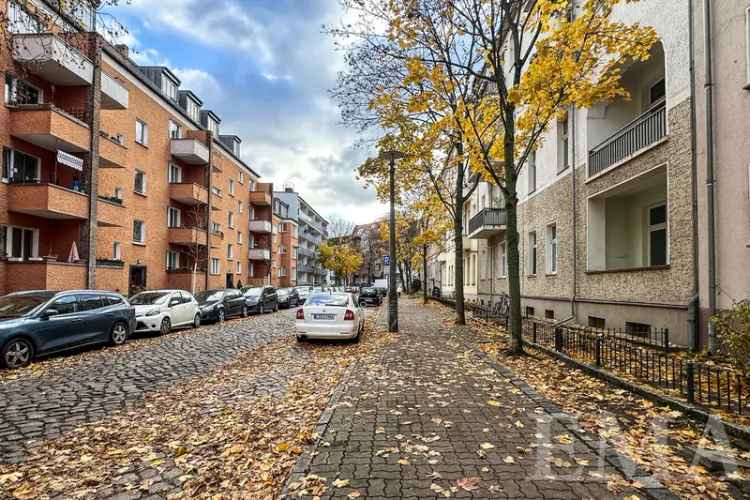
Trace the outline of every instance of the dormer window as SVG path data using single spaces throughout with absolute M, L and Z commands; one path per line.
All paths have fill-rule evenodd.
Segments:
M 240 141 L 235 139 L 235 140 L 233 143 L 233 152 L 235 156 L 239 157 L 240 155 Z
M 162 84 L 162 92 L 165 96 L 174 101 L 177 101 L 177 91 L 178 89 L 177 84 L 165 75 L 163 75 L 161 80 Z
M 199 115 L 200 111 L 199 107 L 195 102 L 188 98 L 187 103 L 187 112 L 191 119 L 197 122 L 199 119 Z
M 219 123 L 214 120 L 209 118 L 208 121 L 208 130 L 212 132 L 214 136 L 218 136 L 219 134 Z

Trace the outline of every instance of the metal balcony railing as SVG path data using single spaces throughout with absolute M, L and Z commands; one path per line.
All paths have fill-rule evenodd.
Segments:
M 507 213 L 504 209 L 496 208 L 485 208 L 470 219 L 469 223 L 468 234 L 471 234 L 485 226 L 503 226 L 507 225 Z
M 592 177 L 600 173 L 609 167 L 618 163 L 632 156 L 639 151 L 663 139 L 666 135 L 666 106 L 662 103 L 643 114 L 615 133 L 605 141 L 595 147 L 589 152 L 588 171 L 588 177 Z

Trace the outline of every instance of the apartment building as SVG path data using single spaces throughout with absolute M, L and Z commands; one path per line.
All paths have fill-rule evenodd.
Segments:
M 598 103 L 589 109 L 571 109 L 564 120 L 552 124 L 540 147 L 521 173 L 519 184 L 519 226 L 521 261 L 522 308 L 526 315 L 599 327 L 616 327 L 638 332 L 650 327 L 670 328 L 672 341 L 685 345 L 695 340 L 693 305 L 696 292 L 694 242 L 691 103 L 689 1 L 656 0 L 619 6 L 614 16 L 627 23 L 637 22 L 654 27 L 660 37 L 648 60 L 623 67 L 622 82 L 632 98 Z M 431 255 L 431 277 L 440 283 L 444 294 L 453 291 L 453 259 L 463 258 L 466 277 L 463 285 L 467 297 L 490 304 L 507 291 L 506 213 L 500 191 L 484 182 L 464 204 L 464 256 L 453 256 L 449 237 L 445 253 Z
M 241 138 L 220 133 L 221 119 L 192 91 L 180 88 L 180 79 L 166 67 L 140 67 L 131 60 L 126 48 L 109 46 L 98 34 L 79 31 L 94 26 L 94 13 L 76 10 L 77 20 L 71 20 L 39 0 L 21 3 L 10 0 L 1 6 L 9 17 L 13 50 L 1 52 L 6 97 L 0 109 L 0 142 L 3 148 L 2 183 L 0 187 L 0 294 L 25 289 L 98 288 L 130 293 L 147 288 L 175 287 L 191 290 L 265 282 L 271 271 L 270 247 L 273 185 L 259 182 L 259 175 L 240 159 Z M 44 25 L 43 19 L 54 19 L 54 25 Z
M 317 256 L 319 245 L 328 239 L 328 222 L 290 186 L 283 191 L 274 192 L 274 198 L 280 200 L 288 205 L 288 211 L 290 219 L 297 223 L 297 251 L 296 282 L 301 285 L 319 285 L 327 283 L 327 274 L 317 260 Z
M 278 288 L 294 287 L 297 283 L 298 224 L 290 215 L 289 205 L 280 199 L 276 198 L 273 203 L 274 232 L 273 253 L 272 285 Z
M 352 232 L 351 239 L 351 244 L 355 246 L 361 254 L 363 258 L 362 266 L 354 273 L 353 278 L 355 284 L 372 284 L 375 280 L 384 278 L 384 258 L 388 253 L 387 243 L 381 238 L 380 231 L 380 226 L 383 221 L 377 221 L 370 223 L 355 226 Z

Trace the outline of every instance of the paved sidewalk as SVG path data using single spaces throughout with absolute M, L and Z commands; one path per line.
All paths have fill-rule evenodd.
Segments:
M 621 471 L 633 465 L 605 444 L 584 433 L 557 406 L 539 396 L 504 367 L 494 365 L 467 343 L 472 337 L 467 330 L 452 327 L 444 310 L 405 300 L 400 303 L 401 334 L 395 342 L 381 350 L 379 362 L 354 367 L 324 422 L 325 428 L 310 457 L 300 461 L 287 482 L 289 498 L 306 497 L 322 492 L 314 486 L 326 483 L 321 498 L 369 498 L 607 498 L 627 496 L 669 498 L 670 493 L 635 469 L 629 476 L 638 480 L 634 484 L 624 480 Z

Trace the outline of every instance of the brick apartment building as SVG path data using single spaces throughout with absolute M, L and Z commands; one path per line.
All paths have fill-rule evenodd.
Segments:
M 273 245 L 272 249 L 273 255 L 271 282 L 274 287 L 281 288 L 293 287 L 297 285 L 297 264 L 298 242 L 298 223 L 290 214 L 289 205 L 276 197 L 273 201 Z
M 126 48 L 109 46 L 99 35 L 84 32 L 94 25 L 93 13 L 77 12 L 76 29 L 41 0 L 31 2 L 30 10 L 11 0 L 0 4 L 10 18 L 10 44 L 0 52 L 0 66 L 5 82 L 4 102 L 0 109 L 0 141 L 3 151 L 0 190 L 0 293 L 29 289 L 94 288 L 118 290 L 126 294 L 145 288 L 171 287 L 195 290 L 241 284 L 261 284 L 270 282 L 271 264 L 273 185 L 259 182 L 259 175 L 240 158 L 241 138 L 220 133 L 221 119 L 190 90 L 180 88 L 180 80 L 167 67 L 138 67 L 129 56 Z M 55 27 L 45 26 L 41 19 L 51 17 Z

